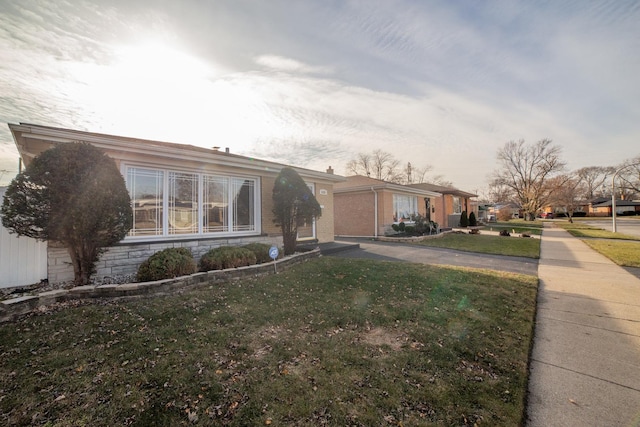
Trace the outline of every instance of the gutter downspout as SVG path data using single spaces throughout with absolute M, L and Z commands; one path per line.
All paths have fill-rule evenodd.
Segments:
M 374 194 L 374 238 L 378 238 L 378 193 L 375 191 L 373 187 L 371 187 L 371 190 Z

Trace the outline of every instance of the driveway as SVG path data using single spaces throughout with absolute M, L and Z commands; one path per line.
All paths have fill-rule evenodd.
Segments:
M 515 257 L 475 253 L 439 248 L 434 248 L 417 245 L 374 241 L 369 239 L 346 239 L 342 241 L 336 241 L 336 243 L 358 243 L 361 248 L 338 252 L 328 256 L 350 258 L 371 259 L 441 265 L 448 265 L 489 269 L 537 276 L 538 260 L 524 257 Z

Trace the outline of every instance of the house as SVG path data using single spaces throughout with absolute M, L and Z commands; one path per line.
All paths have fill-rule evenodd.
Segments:
M 392 183 L 364 176 L 357 175 L 346 177 L 346 181 L 334 184 L 334 215 L 336 236 L 368 236 L 377 237 L 390 231 L 393 223 L 409 221 L 411 214 L 417 213 L 424 216 L 428 219 L 432 219 L 431 208 L 433 201 L 442 195 L 438 192 Z
M 124 178 L 131 197 L 134 216 L 133 227 L 123 241 L 108 250 L 97 264 L 97 277 L 134 275 L 140 264 L 156 251 L 169 247 L 188 247 L 197 259 L 209 249 L 225 245 L 241 245 L 254 242 L 282 245 L 281 230 L 274 224 L 272 194 L 275 179 L 284 165 L 233 154 L 227 149 L 223 151 L 186 145 L 20 123 L 9 126 L 23 163 L 27 165 L 40 153 L 57 144 L 80 141 L 92 144 L 114 159 Z M 345 179 L 334 174 L 299 168 L 294 168 L 314 193 L 322 209 L 322 215 L 299 231 L 299 240 L 329 242 L 334 240 L 334 213 L 333 186 Z M 66 249 L 49 244 L 47 251 L 47 275 L 50 282 L 55 283 L 74 279 Z
M 589 216 L 603 216 L 612 217 L 612 202 L 611 198 L 600 198 L 594 200 L 590 203 L 588 208 Z M 616 206 L 616 215 L 620 215 L 624 216 L 631 215 L 640 215 L 640 201 L 622 200 L 616 200 L 615 204 Z
M 444 186 L 427 183 L 420 183 L 418 184 L 411 184 L 407 187 L 438 193 L 441 195 L 433 199 L 433 203 L 431 207 L 431 219 L 439 224 L 441 228 L 448 228 L 457 227 L 460 222 L 461 212 L 466 211 L 469 216 L 473 211 L 477 219 L 479 214 L 477 203 L 471 199 L 478 196 L 472 193 L 466 192 L 450 186 Z

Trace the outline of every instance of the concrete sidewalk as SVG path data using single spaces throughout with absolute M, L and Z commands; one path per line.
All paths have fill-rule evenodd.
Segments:
M 538 274 L 540 281 L 536 326 L 529 381 L 528 427 L 565 426 L 640 426 L 640 280 L 591 249 L 585 244 L 565 231 L 548 224 L 543 233 Z

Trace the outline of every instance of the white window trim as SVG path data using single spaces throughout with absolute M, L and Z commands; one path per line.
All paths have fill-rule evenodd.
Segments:
M 163 225 L 162 234 L 155 235 L 132 236 L 128 235 L 122 240 L 128 242 L 134 242 L 209 239 L 262 235 L 262 207 L 261 192 L 262 184 L 261 177 L 244 174 L 231 174 L 220 171 L 202 171 L 191 169 L 181 169 L 145 163 L 131 162 L 121 162 L 121 173 L 126 182 L 128 168 L 134 168 L 149 169 L 163 172 L 163 200 L 162 204 L 163 212 Z M 203 232 L 202 217 L 204 213 L 202 204 L 203 196 L 203 175 L 214 175 L 228 178 L 230 185 L 234 178 L 252 180 L 254 181 L 254 192 L 253 196 L 254 210 L 254 230 L 242 231 L 234 231 L 231 222 L 232 215 L 228 215 L 229 231 L 225 232 Z M 168 190 L 169 172 L 194 174 L 198 176 L 198 232 L 190 234 L 169 234 L 169 203 Z M 229 199 L 233 193 L 229 191 Z

